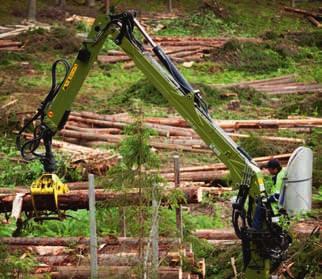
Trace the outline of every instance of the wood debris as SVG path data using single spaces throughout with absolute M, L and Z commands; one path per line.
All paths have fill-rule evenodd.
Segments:
M 213 87 L 221 89 L 238 88 L 250 88 L 260 92 L 262 92 L 268 95 L 277 95 L 294 94 L 317 93 L 322 93 L 322 84 L 314 83 L 307 84 L 309 83 L 296 82 L 294 74 L 275 78 L 260 80 L 249 81 L 237 83 L 221 85 L 213 85 Z
M 70 162 L 71 166 L 80 167 L 84 168 L 89 172 L 101 175 L 103 173 L 118 162 L 120 158 L 120 156 L 109 150 L 103 150 L 98 148 L 94 148 L 80 145 L 81 144 L 74 144 L 69 142 L 57 140 L 52 140 L 52 146 L 70 156 Z M 29 134 L 25 134 L 26 138 L 29 138 L 33 135 Z
M 41 23 L 36 23 L 26 22 L 25 24 L 13 25 L 4 26 L 0 26 L 0 39 L 10 38 L 19 35 L 28 31 L 39 29 L 42 28 L 40 29 L 50 30 L 51 26 Z
M 306 10 L 289 7 L 284 7 L 285 11 L 286 11 L 298 14 L 303 15 L 314 25 L 318 28 L 322 28 L 322 24 L 321 22 L 322 18 L 322 14 L 320 10 L 319 11 L 319 12 L 308 11 Z
M 154 36 L 153 40 L 157 43 L 163 48 L 165 52 L 173 61 L 178 63 L 191 62 L 197 62 L 204 61 L 208 56 L 208 55 L 213 49 L 222 47 L 229 39 L 223 37 L 215 38 L 193 37 L 178 37 L 158 36 Z M 98 61 L 104 64 L 110 63 L 127 62 L 123 68 L 130 68 L 134 66 L 134 64 L 131 59 L 124 52 L 112 50 L 105 55 L 98 55 Z M 261 40 L 253 38 L 236 38 L 236 40 L 243 41 L 252 41 L 260 42 Z M 144 48 L 148 51 L 152 51 L 152 47 L 144 43 Z

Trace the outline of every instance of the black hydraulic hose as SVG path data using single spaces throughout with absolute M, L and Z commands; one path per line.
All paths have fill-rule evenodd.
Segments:
M 169 72 L 174 79 L 179 85 L 184 94 L 188 94 L 194 91 L 192 87 L 179 71 L 171 60 L 164 52 L 161 48 L 160 46 L 154 46 L 153 51 L 158 58 L 165 67 Z
M 44 140 L 45 130 L 48 128 L 42 123 L 45 115 L 45 110 L 48 104 L 52 101 L 59 91 L 61 87 L 66 79 L 70 69 L 70 65 L 65 59 L 56 60 L 52 66 L 51 75 L 52 73 L 52 83 L 51 88 L 48 93 L 46 97 L 42 102 L 36 113 L 21 129 L 18 134 L 16 138 L 16 145 L 20 152 L 22 157 L 26 160 L 31 160 L 37 157 L 40 158 L 44 158 L 44 155 L 36 153 L 36 151 L 40 144 L 42 139 Z M 33 138 L 23 143 L 22 142 L 23 133 L 25 133 L 29 127 L 33 127 L 33 122 L 38 120 L 40 123 L 37 127 L 33 128 Z M 59 64 L 63 64 L 65 69 L 65 74 L 63 80 L 57 84 L 57 67 Z M 35 156 L 33 157 L 28 157 L 26 153 Z
M 52 77 L 52 81 L 51 88 L 45 99 L 41 104 L 40 108 L 37 110 L 43 112 L 47 105 L 48 104 L 51 102 L 56 95 L 67 77 L 68 73 L 69 73 L 70 67 L 69 62 L 64 59 L 59 59 L 53 63 L 51 71 Z M 63 64 L 65 69 L 65 74 L 63 79 L 58 85 L 57 82 L 57 67 L 59 64 Z

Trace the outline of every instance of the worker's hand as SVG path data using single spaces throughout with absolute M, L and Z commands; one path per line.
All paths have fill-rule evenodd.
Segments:
M 273 202 L 278 202 L 279 198 L 280 195 L 277 193 L 276 193 L 272 195 L 268 198 L 268 202 L 272 203 Z

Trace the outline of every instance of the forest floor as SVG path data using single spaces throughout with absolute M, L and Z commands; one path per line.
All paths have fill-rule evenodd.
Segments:
M 317 28 L 304 17 L 284 10 L 290 1 L 217 1 L 222 9 L 214 11 L 196 1 L 184 1 L 175 1 L 174 14 L 180 14 L 177 18 L 147 21 L 150 33 L 159 36 L 225 37 L 230 39 L 223 47 L 211 51 L 204 61 L 177 65 L 183 74 L 196 88 L 200 88 L 210 107 L 210 113 L 213 118 L 223 120 L 292 118 L 322 117 L 322 91 L 316 93 L 269 96 L 250 89 L 217 89 L 218 85 L 293 75 L 298 83 L 322 83 L 322 29 Z M 68 0 L 66 12 L 54 7 L 48 8 L 47 1 L 39 1 L 37 20 L 51 26 L 50 32 L 40 29 L 12 38 L 23 43 L 24 49 L 18 52 L 0 51 L 0 129 L 0 187 L 26 186 L 41 174 L 42 170 L 39 162 L 17 164 L 13 159 L 19 155 L 14 146 L 15 132 L 18 128 L 17 120 L 19 113 L 34 111 L 47 93 L 51 84 L 51 65 L 56 59 L 64 57 L 72 63 L 82 40 L 77 34 L 88 32 L 89 28 L 84 22 L 68 23 L 65 18 L 74 14 L 94 17 L 97 11 Z M 177 117 L 178 115 L 149 83 L 137 68 L 124 69 L 123 63 L 110 64 L 95 63 L 73 105 L 73 111 L 88 111 L 104 114 L 128 112 L 132 105 L 131 94 L 142 102 L 145 117 Z M 314 151 L 314 198 L 321 202 L 322 168 L 322 138 L 321 127 L 308 133 L 289 129 L 251 132 L 251 138 L 238 141 L 253 157 L 290 153 L 298 146 L 293 144 L 278 145 L 273 142 L 262 142 L 259 137 L 263 135 L 285 137 L 296 137 L 304 140 Z M 198 206 L 193 206 L 183 214 L 187 233 L 197 229 L 230 228 L 230 199 L 236 192 L 220 197 L 210 198 Z M 88 225 L 88 211 L 71 212 L 73 217 L 60 223 L 50 221 L 44 226 L 33 222 L 24 232 L 24 236 L 89 236 L 83 228 Z M 224 258 L 234 256 L 241 265 L 240 251 L 236 247 L 226 250 L 218 264 L 219 251 L 206 243 L 198 241 L 190 236 L 189 240 L 194 242 L 199 258 L 205 257 L 207 262 L 207 278 L 233 278 L 231 266 Z M 0 7 L 0 25 L 20 24 L 26 14 L 26 8 L 17 0 L 4 0 Z M 110 209 L 100 213 L 99 235 L 119 234 L 118 210 Z M 181 167 L 196 166 L 219 162 L 213 155 L 179 151 Z M 144 0 L 134 1 L 127 0 L 118 6 L 118 10 L 134 8 L 141 13 L 163 13 L 166 9 L 162 1 L 156 1 L 147 8 Z M 78 181 L 85 178 L 83 174 L 69 165 L 61 154 L 59 161 L 66 182 Z M 164 208 L 162 230 L 166 236 L 175 223 L 174 211 Z M 173 150 L 158 152 L 162 168 L 172 167 Z M 317 11 L 320 6 L 319 1 L 304 2 L 297 6 L 304 9 Z M 102 50 L 102 56 L 112 50 L 121 50 L 112 42 L 107 40 Z M 322 210 L 316 209 L 313 213 L 300 218 L 320 220 Z M 0 230 L 1 237 L 12 233 L 12 227 L 2 226 Z M 257 38 L 261 42 L 243 42 L 234 39 L 238 38 Z M 232 100 L 239 100 L 240 106 L 236 109 L 228 109 Z M 129 225 L 129 234 L 137 234 L 137 227 Z M 117 146 L 99 146 L 117 152 Z M 231 98 L 222 97 L 222 93 L 233 93 Z M 12 106 L 5 105 L 15 100 Z M 306 261 L 298 265 L 305 266 Z M 152 98 L 147 94 L 154 94 Z

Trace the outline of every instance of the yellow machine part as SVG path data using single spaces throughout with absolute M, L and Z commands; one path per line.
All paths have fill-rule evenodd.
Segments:
M 37 209 L 34 197 L 36 196 L 47 195 L 52 195 L 54 199 L 56 207 L 59 213 L 58 198 L 58 196 L 65 193 L 69 192 L 69 188 L 68 188 L 67 184 L 62 183 L 58 176 L 55 174 L 47 173 L 49 174 L 44 174 L 39 178 L 33 182 L 30 188 L 32 199 L 33 207 L 37 213 Z

